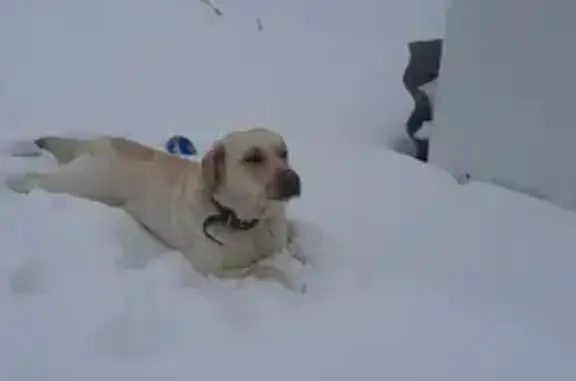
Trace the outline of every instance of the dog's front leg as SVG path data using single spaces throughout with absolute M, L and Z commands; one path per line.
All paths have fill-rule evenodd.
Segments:
M 304 279 L 304 274 L 305 266 L 287 250 L 283 251 L 260 261 L 250 268 L 247 275 L 251 275 L 258 279 L 265 280 L 272 280 L 277 281 L 289 290 L 304 294 L 307 290 L 307 285 Z
M 307 263 L 307 259 L 299 239 L 300 233 L 295 221 L 291 221 L 289 220 L 287 224 L 287 244 L 286 249 L 290 254 L 304 265 L 308 264 Z
M 279 253 L 286 250 L 294 257 L 303 264 L 306 264 L 306 259 L 303 251 L 298 241 L 299 232 L 295 221 L 288 220 L 284 218 L 273 218 L 268 221 L 270 234 L 272 241 L 272 245 L 274 252 Z

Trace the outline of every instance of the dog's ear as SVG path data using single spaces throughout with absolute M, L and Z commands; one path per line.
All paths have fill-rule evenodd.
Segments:
M 206 153 L 201 162 L 202 172 L 202 176 L 206 184 L 211 191 L 216 191 L 223 181 L 225 166 L 225 150 L 224 145 L 220 142 L 216 142 L 209 152 Z

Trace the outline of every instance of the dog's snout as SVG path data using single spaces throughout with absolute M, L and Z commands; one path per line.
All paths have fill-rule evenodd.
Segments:
M 301 181 L 299 176 L 294 170 L 288 169 L 280 172 L 277 179 L 280 196 L 280 198 L 285 199 L 300 196 L 301 192 Z

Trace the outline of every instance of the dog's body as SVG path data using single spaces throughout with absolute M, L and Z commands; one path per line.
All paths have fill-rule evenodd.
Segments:
M 183 253 L 197 271 L 205 275 L 212 274 L 221 277 L 235 277 L 252 274 L 258 277 L 275 278 L 290 288 L 302 286 L 294 284 L 295 258 L 287 259 L 288 229 L 285 209 L 288 200 L 300 195 L 300 180 L 294 171 L 288 167 L 284 140 L 277 134 L 265 129 L 257 128 L 249 130 L 234 132 L 217 142 L 209 153 L 199 163 L 163 152 L 124 138 L 106 137 L 84 140 L 56 137 L 46 137 L 34 141 L 37 146 L 52 153 L 60 165 L 56 172 L 44 174 L 28 174 L 20 179 L 20 185 L 8 184 L 14 190 L 25 192 L 37 187 L 49 192 L 70 194 L 122 208 L 166 245 Z M 278 258 L 285 268 L 277 268 Z

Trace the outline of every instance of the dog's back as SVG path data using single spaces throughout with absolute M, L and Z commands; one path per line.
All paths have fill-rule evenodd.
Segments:
M 61 166 L 54 174 L 41 175 L 37 185 L 51 191 L 58 191 L 58 184 L 67 184 L 72 194 L 117 206 L 145 197 L 146 193 L 166 192 L 191 176 L 196 176 L 198 171 L 198 163 L 155 149 L 125 138 L 104 136 L 92 139 L 80 139 L 64 137 L 47 136 L 34 140 L 36 146 L 52 154 Z
M 162 173 L 172 182 L 178 179 L 179 175 L 183 169 L 197 166 L 197 163 L 179 157 L 156 149 L 125 138 L 107 136 L 91 139 L 80 139 L 64 137 L 47 136 L 35 140 L 34 142 L 37 147 L 46 151 L 52 154 L 60 165 L 65 165 L 84 155 L 88 155 L 93 156 L 95 160 L 110 159 L 114 158 L 124 163 L 141 164 L 147 163 L 163 167 Z
M 36 140 L 35 144 L 40 148 L 50 152 L 60 164 L 60 168 L 54 173 L 48 174 L 39 179 L 38 185 L 50 191 L 58 187 L 71 194 L 125 209 L 131 215 L 151 232 L 170 246 L 180 246 L 182 239 L 175 234 L 178 230 L 172 225 L 174 204 L 180 202 L 181 194 L 185 188 L 193 187 L 200 173 L 198 163 L 155 149 L 125 138 L 107 136 L 93 139 L 77 139 L 62 137 L 44 137 Z

